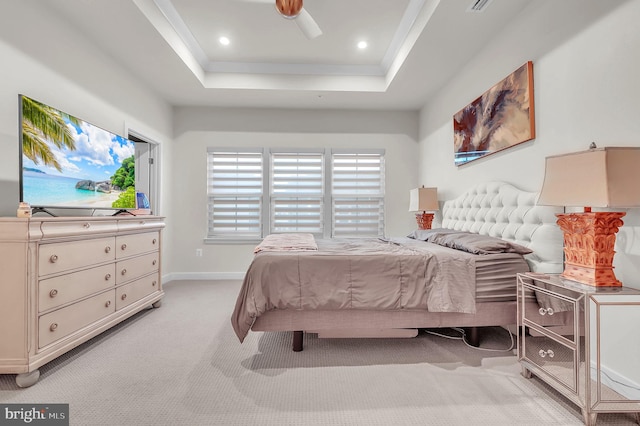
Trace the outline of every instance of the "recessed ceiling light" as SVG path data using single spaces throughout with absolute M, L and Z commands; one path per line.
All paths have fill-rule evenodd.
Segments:
M 229 38 L 223 36 L 219 38 L 219 43 L 225 46 L 230 44 L 230 42 Z
M 368 45 L 366 41 L 360 41 L 359 43 L 358 41 L 357 47 L 360 49 L 365 49 Z

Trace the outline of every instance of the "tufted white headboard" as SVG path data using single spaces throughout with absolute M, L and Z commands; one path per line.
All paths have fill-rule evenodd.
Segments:
M 525 256 L 532 272 L 559 273 L 563 271 L 563 235 L 556 223 L 556 213 L 563 213 L 562 208 L 536 205 L 537 193 L 522 191 L 509 184 L 500 182 L 488 182 L 471 188 L 456 198 L 444 202 L 442 210 L 442 227 L 451 229 L 467 231 L 505 239 L 530 248 L 534 252 Z

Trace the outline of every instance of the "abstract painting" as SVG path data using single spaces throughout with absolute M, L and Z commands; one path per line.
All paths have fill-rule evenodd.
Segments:
M 529 61 L 515 71 L 453 116 L 455 165 L 460 165 L 535 138 L 533 78 L 533 63 Z

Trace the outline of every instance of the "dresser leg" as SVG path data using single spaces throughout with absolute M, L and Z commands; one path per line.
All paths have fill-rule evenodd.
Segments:
M 521 375 L 527 379 L 530 379 L 532 376 L 532 372 L 523 365 L 521 365 Z
M 22 373 L 17 375 L 15 380 L 18 387 L 24 388 L 29 387 L 33 385 L 38 381 L 40 374 L 39 370 L 37 369 L 33 371 L 28 373 Z
M 583 418 L 585 425 L 586 426 L 595 426 L 596 424 L 597 418 L 597 414 L 599 413 L 588 412 L 584 409 L 582 409 Z
M 636 424 L 640 425 L 640 412 L 635 412 L 637 413 L 633 413 L 633 414 Z
M 162 306 L 162 300 L 157 300 L 159 301 L 154 302 L 152 305 L 153 308 L 158 308 Z

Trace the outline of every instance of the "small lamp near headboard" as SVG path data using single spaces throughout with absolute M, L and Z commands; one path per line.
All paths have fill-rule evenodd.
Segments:
M 640 147 L 612 147 L 598 148 L 592 143 L 589 150 L 567 154 L 547 157 L 546 162 L 544 182 L 537 203 L 544 205 L 578 207 L 584 207 L 584 213 L 571 213 L 557 214 L 557 223 L 564 234 L 565 267 L 561 277 L 598 287 L 617 287 L 623 284 L 617 279 L 613 270 L 614 246 L 619 227 L 623 225 L 622 219 L 626 212 L 592 212 L 590 207 L 609 208 L 621 208 L 640 207 Z
M 439 210 L 439 206 L 437 196 L 437 188 L 427 188 L 423 187 L 410 190 L 410 199 L 409 212 L 416 212 L 416 219 L 419 229 L 431 229 L 434 214 L 430 212 Z

